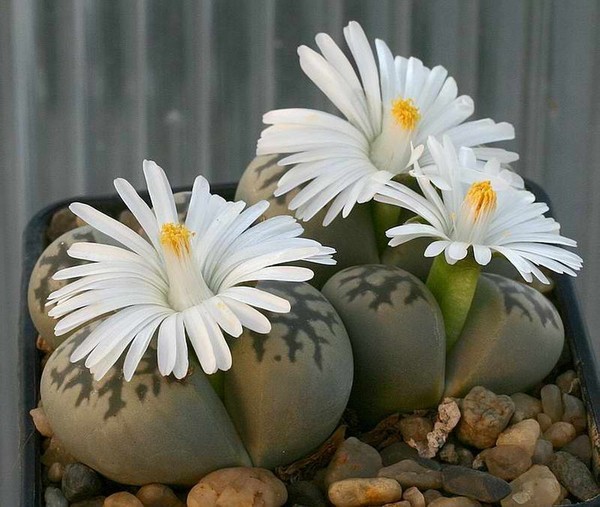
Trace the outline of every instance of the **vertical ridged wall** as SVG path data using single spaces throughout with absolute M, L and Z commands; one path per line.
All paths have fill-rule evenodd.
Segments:
M 443 64 L 457 80 L 460 92 L 472 95 L 476 102 L 476 115 L 514 123 L 518 139 L 506 145 L 521 152 L 518 171 L 546 187 L 565 234 L 577 239 L 586 264 L 578 285 L 592 335 L 599 326 L 600 272 L 597 252 L 600 247 L 600 98 L 597 91 L 600 74 L 600 4 L 594 0 L 438 0 L 403 1 L 317 0 L 214 1 L 206 0 L 145 1 L 141 0 L 0 0 L 0 250 L 2 256 L 0 306 L 3 357 L 0 382 L 4 392 L 16 392 L 16 314 L 19 276 L 20 234 L 31 214 L 55 200 L 77 195 L 110 193 L 113 178 L 123 176 L 142 188 L 141 159 L 153 158 L 167 169 L 174 185 L 187 185 L 199 171 L 215 183 L 236 180 L 252 157 L 261 126 L 261 113 L 275 107 L 300 106 L 331 109 L 326 100 L 300 71 L 295 48 L 302 43 L 314 46 L 313 37 L 318 31 L 328 31 L 340 42 L 343 25 L 352 18 L 361 22 L 371 40 L 377 36 L 387 41 L 396 54 L 420 56 L 428 66 Z M 3 477 L 9 481 L 16 474 L 14 435 L 9 430 L 15 399 L 2 398 L 0 436 Z

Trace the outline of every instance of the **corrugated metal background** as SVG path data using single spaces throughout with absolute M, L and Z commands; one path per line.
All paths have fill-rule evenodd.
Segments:
M 597 335 L 600 274 L 596 253 L 600 245 L 600 116 L 597 90 L 600 73 L 600 3 L 596 1 L 446 0 L 397 1 L 319 0 L 214 1 L 70 0 L 0 0 L 0 223 L 2 262 L 0 302 L 2 360 L 0 384 L 4 393 L 0 406 L 2 479 L 16 481 L 16 471 L 13 411 L 16 400 L 5 393 L 16 392 L 16 310 L 21 232 L 29 217 L 45 204 L 69 196 L 112 192 L 111 179 L 122 175 L 141 188 L 141 159 L 153 158 L 167 169 L 174 185 L 189 184 L 199 171 L 215 182 L 236 180 L 252 156 L 261 127 L 261 113 L 275 107 L 299 106 L 327 108 L 327 101 L 299 70 L 295 48 L 302 43 L 311 44 L 317 31 L 328 31 L 340 42 L 342 28 L 349 19 L 359 20 L 370 38 L 384 38 L 396 54 L 420 56 L 428 66 L 443 64 L 457 80 L 461 92 L 474 96 L 477 116 L 513 122 L 519 139 L 507 145 L 521 153 L 520 172 L 546 187 L 566 234 L 577 239 L 586 264 L 578 283 L 590 329 Z

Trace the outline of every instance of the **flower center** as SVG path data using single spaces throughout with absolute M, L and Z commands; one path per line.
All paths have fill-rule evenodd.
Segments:
M 407 131 L 411 131 L 415 129 L 417 123 L 420 119 L 421 116 L 419 110 L 415 105 L 412 99 L 408 98 L 409 99 L 397 99 L 392 102 L 392 114 L 397 124 Z
M 194 233 L 182 224 L 166 223 L 161 227 L 160 241 L 164 246 L 170 249 L 179 257 L 184 253 L 189 253 L 190 249 L 190 240 Z
M 193 255 L 191 239 L 195 234 L 183 224 L 175 223 L 166 223 L 161 227 L 160 240 L 163 250 L 165 265 L 169 286 L 168 303 L 176 311 L 182 311 L 198 304 L 214 295 L 204 280 L 202 273 Z
M 469 189 L 465 197 L 465 201 L 469 206 L 474 216 L 474 220 L 477 220 L 483 214 L 487 215 L 488 214 L 496 209 L 497 199 L 496 193 L 493 189 L 490 180 L 473 183 Z

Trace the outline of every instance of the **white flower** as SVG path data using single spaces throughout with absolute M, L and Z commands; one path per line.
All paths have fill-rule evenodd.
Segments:
M 50 295 L 49 303 L 57 303 L 48 314 L 60 319 L 55 329 L 57 335 L 64 334 L 102 315 L 109 314 L 72 353 L 71 361 L 75 362 L 87 356 L 85 363 L 97 379 L 102 378 L 129 346 L 123 368 L 126 381 L 131 379 L 153 336 L 157 335 L 158 368 L 163 376 L 172 373 L 178 378 L 184 378 L 188 368 L 187 336 L 205 372 L 209 374 L 230 368 L 233 359 L 223 333 L 238 337 L 243 327 L 263 334 L 272 328 L 268 319 L 255 308 L 284 313 L 290 310 L 289 301 L 246 284 L 258 280 L 304 281 L 314 276 L 309 268 L 276 265 L 301 260 L 327 264 L 335 263 L 330 255 L 335 251 L 309 239 L 299 238 L 304 229 L 290 216 L 277 216 L 253 225 L 270 204 L 263 201 L 245 209 L 245 202 L 228 202 L 219 196 L 210 194 L 208 182 L 200 175 L 195 180 L 185 224 L 179 223 L 171 188 L 163 170 L 153 162 L 144 161 L 144 171 L 153 211 L 139 196 L 130 184 L 121 178 L 114 181 L 117 192 L 137 219 L 147 235 L 149 242 L 124 225 L 85 204 L 73 203 L 69 208 L 87 223 L 120 243 L 126 248 L 92 243 L 76 243 L 69 250 L 70 256 L 90 263 L 61 270 L 54 275 L 55 280 L 80 278 Z
M 448 188 L 437 190 L 431 183 L 431 178 L 421 172 L 418 164 L 415 165 L 415 173 L 423 196 L 396 182 L 389 182 L 374 199 L 379 201 L 400 206 L 414 212 L 427 223 L 409 223 L 392 228 L 386 233 L 391 239 L 389 246 L 396 246 L 419 237 L 430 237 L 436 239 L 426 248 L 424 256 L 434 257 L 444 252 L 447 263 L 452 264 L 465 258 L 471 247 L 476 262 L 483 266 L 490 262 L 493 251 L 507 258 L 527 281 L 532 281 L 532 275 L 547 284 L 547 278 L 537 266 L 542 266 L 558 273 L 566 273 L 575 277 L 575 270 L 581 269 L 582 261 L 579 256 L 556 245 L 576 247 L 576 242 L 559 234 L 560 225 L 553 219 L 543 215 L 550 208 L 543 202 L 534 202 L 535 198 L 529 191 L 516 189 L 498 177 L 490 178 L 486 171 L 496 176 L 497 161 L 489 161 L 490 168 L 484 170 L 479 181 L 468 182 L 472 174 L 468 168 L 469 177 L 465 178 L 455 148 L 449 138 L 445 137 L 442 145 L 432 137 L 428 141 L 428 147 L 441 178 L 449 184 Z
M 409 169 L 416 156 L 425 167 L 431 159 L 428 153 L 412 152 L 411 147 L 423 144 L 429 135 L 448 135 L 456 145 L 469 147 L 514 138 L 514 128 L 508 123 L 496 123 L 490 119 L 465 122 L 474 112 L 474 104 L 469 96 L 457 96 L 456 82 L 441 65 L 428 69 L 416 58 L 393 57 L 387 45 L 381 40 L 375 41 L 379 65 L 379 72 L 367 37 L 358 23 L 350 22 L 343 32 L 357 67 L 360 80 L 350 62 L 328 34 L 320 33 L 315 38 L 322 55 L 305 46 L 298 48 L 301 68 L 341 112 L 348 121 L 326 112 L 308 109 L 285 109 L 268 112 L 263 117 L 264 123 L 273 125 L 263 131 L 257 145 L 257 155 L 292 153 L 278 162 L 281 166 L 296 165 L 279 180 L 275 195 L 282 195 L 295 188 L 306 185 L 289 203 L 299 219 L 309 220 L 320 210 L 332 202 L 323 224 L 328 225 L 340 212 L 346 218 L 355 204 L 370 201 L 382 183 Z M 479 160 L 496 158 L 503 164 L 518 160 L 518 155 L 498 148 L 478 147 L 473 150 Z

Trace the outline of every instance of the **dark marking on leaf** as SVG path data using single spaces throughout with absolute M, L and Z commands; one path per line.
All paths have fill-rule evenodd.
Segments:
M 84 262 L 69 257 L 67 251 L 73 243 L 83 241 L 94 242 L 94 236 L 91 231 L 85 232 L 80 231 L 73 234 L 74 241 L 69 243 L 62 241 L 57 245 L 57 252 L 53 255 L 42 255 L 40 258 L 38 269 L 48 265 L 47 275 L 39 279 L 39 284 L 34 290 L 34 294 L 39 306 L 40 312 L 45 313 L 45 307 L 46 299 L 51 292 L 50 285 L 51 277 L 59 270 L 66 267 L 82 264 Z M 66 258 L 72 261 L 67 265 L 63 263 Z
M 528 308 L 523 302 L 522 298 L 528 301 L 544 327 L 550 324 L 557 329 L 559 328 L 555 313 L 551 305 L 544 296 L 533 289 L 522 284 L 511 281 L 500 276 L 489 276 L 499 287 L 503 294 L 506 311 L 510 314 L 513 310 L 520 310 L 522 315 L 526 317 L 533 323 L 533 316 Z
M 324 323 L 333 335 L 337 332 L 342 325 L 336 312 L 320 293 L 301 284 L 280 282 L 276 284 L 266 283 L 262 285 L 264 289 L 287 299 L 291 305 L 291 311 L 286 314 L 267 312 L 265 314 L 272 324 L 282 326 L 285 330 L 281 337 L 286 343 L 288 350 L 288 358 L 291 363 L 295 362 L 299 351 L 304 350 L 304 342 L 306 338 L 311 341 L 314 347 L 313 358 L 318 368 L 323 369 L 323 346 L 329 344 L 328 340 L 319 335 L 318 329 L 319 323 Z M 262 362 L 265 352 L 265 343 L 270 339 L 274 338 L 273 334 L 265 335 L 251 332 L 252 342 L 258 362 Z M 278 362 L 281 358 L 274 357 Z
M 108 407 L 104 415 L 104 421 L 119 414 L 126 404 L 123 398 L 123 387 L 125 383 L 122 370 L 124 359 L 122 355 L 113 368 L 106 375 L 99 384 L 94 382 L 92 375 L 83 364 L 84 360 L 74 364 L 69 362 L 64 368 L 60 369 L 56 366 L 50 371 L 51 383 L 59 390 L 65 391 L 76 387 L 80 390 L 74 406 L 80 406 L 82 402 L 91 400 L 92 395 L 96 390 L 98 399 L 107 397 Z M 149 350 L 142 359 L 135 373 L 134 379 L 139 382 L 140 378 L 144 378 L 144 382 L 135 387 L 135 393 L 139 401 L 143 403 L 151 391 L 156 398 L 160 393 L 162 382 L 184 382 L 171 376 L 164 378 L 160 375 L 156 366 L 156 359 L 154 350 Z M 65 344 L 68 349 L 61 352 L 68 358 L 88 333 L 81 332 Z
M 277 183 L 284 173 L 287 172 L 288 168 L 283 166 L 277 166 L 277 162 L 283 158 L 283 156 L 277 156 L 270 158 L 264 163 L 258 166 L 255 170 L 255 172 L 259 180 L 261 179 L 265 170 L 274 168 L 275 169 L 274 173 L 269 176 L 264 178 L 261 183 L 260 190 L 268 189 L 271 187 L 275 187 Z M 277 197 L 271 196 L 278 205 L 285 205 L 286 197 L 285 194 Z
M 381 305 L 386 304 L 392 306 L 392 296 L 399 287 L 404 284 L 408 285 L 409 291 L 404 300 L 405 305 L 410 305 L 421 298 L 427 303 L 427 299 L 422 289 L 410 276 L 398 273 L 397 269 L 389 266 L 375 265 L 365 265 L 352 270 L 338 281 L 340 288 L 348 284 L 356 285 L 348 289 L 345 295 L 349 301 L 353 301 L 358 297 L 368 293 L 373 297 L 368 307 L 376 311 Z

